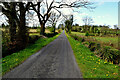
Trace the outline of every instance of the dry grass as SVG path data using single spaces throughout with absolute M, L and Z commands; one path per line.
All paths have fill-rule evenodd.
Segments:
M 29 32 L 37 32 L 37 29 L 30 29 Z
M 50 29 L 45 29 L 45 33 L 52 33 L 48 30 Z

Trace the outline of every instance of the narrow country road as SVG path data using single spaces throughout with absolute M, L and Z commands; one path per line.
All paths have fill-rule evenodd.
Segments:
M 82 78 L 82 76 L 75 59 L 72 49 L 68 40 L 66 36 L 64 30 L 61 35 L 56 39 L 52 42 L 43 48 L 38 52 L 30 57 L 23 63 L 9 72 L 2 77 L 4 78 Z

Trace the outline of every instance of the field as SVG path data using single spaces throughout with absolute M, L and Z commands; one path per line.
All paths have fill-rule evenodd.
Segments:
M 85 36 L 85 33 L 73 32 L 70 33 L 75 34 L 79 36 Z
M 83 78 L 117 78 L 118 76 L 118 65 L 113 64 L 109 62 L 107 62 L 104 60 L 100 59 L 100 58 L 95 56 L 94 53 L 93 53 L 85 46 L 80 42 L 75 40 L 67 34 L 66 34 L 69 41 L 72 47 L 74 54 L 76 58 L 76 60 L 78 64 L 78 66 L 79 66 L 83 76 Z M 78 34 L 80 34 L 79 32 Z
M 29 33 L 30 37 L 32 35 L 40 35 L 40 29 L 29 29 Z M 51 33 L 49 29 L 45 29 L 45 33 Z M 58 30 L 55 31 L 58 32 Z
M 85 33 L 76 32 L 72 32 L 72 34 L 77 35 L 81 37 L 83 37 L 87 39 L 89 42 L 89 40 L 93 41 L 98 42 L 107 46 L 111 45 L 112 43 L 113 45 L 113 47 L 117 49 L 118 49 L 118 36 L 112 37 L 107 36 L 103 37 L 97 36 L 90 36 L 86 37 L 85 34 Z

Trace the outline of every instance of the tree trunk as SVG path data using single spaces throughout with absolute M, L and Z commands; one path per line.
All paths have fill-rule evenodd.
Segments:
M 45 35 L 45 24 L 43 21 L 42 22 L 39 14 L 37 14 L 38 16 L 39 22 L 41 26 L 40 31 L 40 35 Z
M 41 27 L 40 33 L 41 35 L 45 35 L 45 24 L 44 23 L 40 23 Z
M 14 42 L 16 39 L 16 23 L 14 17 L 15 14 L 16 16 L 16 9 L 15 11 L 16 5 L 17 4 L 13 2 L 9 3 L 11 4 L 10 9 L 11 7 L 10 19 L 9 18 L 10 27 L 9 32 L 10 30 L 10 38 L 11 42 Z
M 53 28 L 54 30 L 53 31 L 55 35 L 55 28 L 56 30 L 55 25 L 54 23 L 53 25 Z
M 27 33 L 27 28 L 26 24 L 25 20 L 26 22 L 25 16 L 26 10 L 25 12 L 23 3 L 20 3 L 20 21 L 18 29 L 18 38 L 17 39 L 19 44 L 17 44 L 21 46 L 20 47 L 21 49 L 25 48 L 28 42 L 28 37 L 29 35 Z
M 9 27 L 10 35 L 10 41 L 13 42 L 16 40 L 16 24 L 13 18 L 10 18 L 9 21 L 10 29 Z

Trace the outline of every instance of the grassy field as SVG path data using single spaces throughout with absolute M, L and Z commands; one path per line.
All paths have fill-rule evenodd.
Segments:
M 23 62 L 30 56 L 38 51 L 43 47 L 45 46 L 52 41 L 57 38 L 60 34 L 59 32 L 59 34 L 53 37 L 49 38 L 41 38 L 34 43 L 36 44 L 32 44 L 23 50 L 20 51 L 12 54 L 8 56 L 7 56 L 4 58 L 2 58 L 2 73 L 3 75 L 7 72 L 9 71 Z
M 33 32 L 33 33 L 38 31 L 36 30 L 38 29 L 29 29 L 29 32 Z
M 118 37 L 94 37 L 96 40 L 104 42 L 114 43 L 118 43 Z
M 117 48 L 118 48 L 118 37 L 117 36 L 113 37 L 105 36 L 107 37 L 94 36 L 90 36 L 86 37 L 85 34 L 85 33 L 76 32 L 72 32 L 72 34 L 76 34 L 76 35 L 90 39 L 92 39 L 96 41 L 94 42 L 98 42 L 107 46 L 108 45 L 112 44 L 111 43 L 115 46 L 112 47 Z
M 40 35 L 40 32 L 37 31 L 40 29 L 30 29 L 29 32 L 30 37 L 32 35 Z M 45 33 L 51 33 L 49 29 L 45 29 Z M 58 32 L 58 30 L 55 31 Z
M 102 60 L 94 55 L 94 53 L 93 53 L 88 49 L 90 48 L 88 48 L 82 44 L 78 41 L 75 40 L 67 34 L 66 34 L 69 41 L 73 50 L 75 57 L 79 67 L 80 67 L 81 73 L 82 71 L 83 78 L 117 78 L 118 76 L 118 65 L 113 64 L 106 61 Z
M 75 34 L 79 36 L 85 36 L 85 33 L 73 32 L 70 33 Z
M 90 36 L 93 38 L 94 38 L 99 41 L 106 42 L 110 42 L 114 43 L 118 42 L 118 37 L 117 36 L 115 37 L 108 37 L 110 36 L 106 37 L 94 36 Z M 85 33 L 73 32 L 71 33 L 74 34 L 75 34 L 79 36 L 85 36 Z

